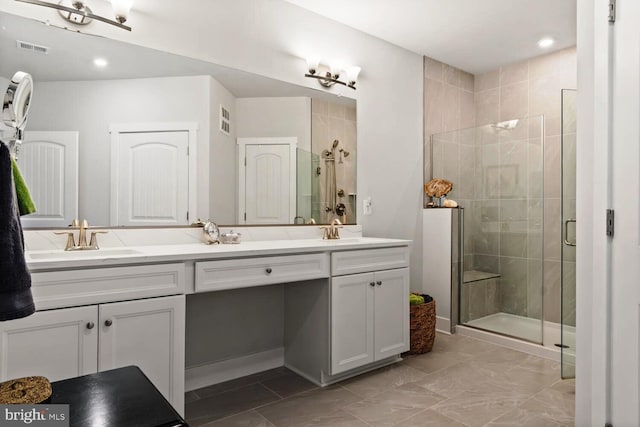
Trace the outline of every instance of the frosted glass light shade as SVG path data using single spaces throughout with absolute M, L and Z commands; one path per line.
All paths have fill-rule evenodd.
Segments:
M 333 76 L 339 76 L 344 68 L 342 64 L 340 63 L 334 63 L 330 64 L 330 71 Z
M 307 68 L 310 74 L 315 74 L 315 73 L 318 69 L 319 63 L 319 59 L 315 57 L 310 57 L 306 59 L 307 64 Z
M 356 81 L 361 70 L 361 68 L 356 66 L 350 66 L 346 71 L 346 80 L 348 84 L 355 84 Z
M 117 20 L 121 23 L 126 21 L 129 15 L 132 6 L 133 0 L 111 0 L 112 7 Z

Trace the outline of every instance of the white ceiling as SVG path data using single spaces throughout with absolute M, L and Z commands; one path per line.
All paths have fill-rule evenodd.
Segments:
M 475 74 L 483 73 L 503 65 L 540 55 L 546 52 L 576 45 L 576 0 L 286 0 L 294 4 L 419 54 L 425 55 Z M 557 41 L 553 47 L 544 51 L 537 46 L 537 41 L 544 36 L 552 37 Z
M 339 97 L 328 92 L 308 88 L 203 61 L 125 43 L 118 41 L 71 31 L 45 24 L 39 21 L 0 12 L 0 76 L 10 78 L 17 69 L 30 73 L 36 82 L 128 79 L 179 76 L 211 75 L 237 97 L 282 97 L 303 96 L 328 100 L 347 105 L 355 105 L 355 100 L 345 96 Z M 48 47 L 48 54 L 43 54 L 17 49 L 17 40 Z M 108 59 L 109 65 L 101 70 L 93 66 L 93 60 L 97 57 Z

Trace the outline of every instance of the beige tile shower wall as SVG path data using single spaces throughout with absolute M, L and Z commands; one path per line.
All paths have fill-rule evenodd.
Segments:
M 319 181 L 320 193 L 319 201 L 313 208 L 313 212 L 319 213 L 321 223 L 329 223 L 336 216 L 333 212 L 325 213 L 326 175 L 326 165 L 322 155 L 323 150 L 331 150 L 333 141 L 337 139 L 339 144 L 336 150 L 336 186 L 338 190 L 343 189 L 346 195 L 342 198 L 337 197 L 337 201 L 346 204 L 347 223 L 356 224 L 355 210 L 356 206 L 356 141 L 356 109 L 345 105 L 316 99 L 312 99 L 312 152 L 320 157 L 319 165 L 320 169 L 320 175 L 316 177 Z M 339 147 L 350 153 L 340 161 Z
M 560 322 L 560 288 L 561 270 L 560 266 L 561 232 L 561 89 L 576 89 L 577 64 L 575 47 L 562 50 L 499 68 L 475 77 L 475 119 L 478 126 L 501 121 L 530 116 L 544 115 L 545 132 L 544 149 L 544 211 L 543 256 L 529 257 L 529 264 L 544 265 L 544 319 L 553 322 Z M 528 289 L 528 306 L 533 307 L 539 306 L 539 295 L 539 290 Z M 530 269 L 529 275 L 538 274 L 539 268 Z
M 431 166 L 430 143 L 431 135 L 475 126 L 474 81 L 474 75 L 430 58 L 424 56 L 424 118 L 423 122 L 424 130 L 424 177 L 426 183 L 431 177 Z

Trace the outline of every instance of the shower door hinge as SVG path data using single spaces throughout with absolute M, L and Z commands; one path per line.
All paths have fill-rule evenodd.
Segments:
M 616 17 L 616 0 L 609 0 L 609 4 L 608 7 L 609 11 L 608 16 L 608 22 L 611 23 L 615 23 Z
M 614 237 L 614 210 L 610 209 L 607 209 L 606 214 L 606 220 L 607 224 L 606 227 L 606 235 L 610 237 Z

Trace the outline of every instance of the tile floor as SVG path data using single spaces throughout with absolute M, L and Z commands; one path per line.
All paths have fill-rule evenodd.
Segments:
M 362 426 L 491 426 L 572 426 L 574 422 L 574 380 L 561 380 L 559 363 L 458 335 L 449 336 L 438 333 L 432 353 L 416 356 L 409 356 L 399 363 L 326 388 L 319 388 L 285 368 L 279 368 L 186 393 L 186 418 L 191 426 L 225 427 Z

